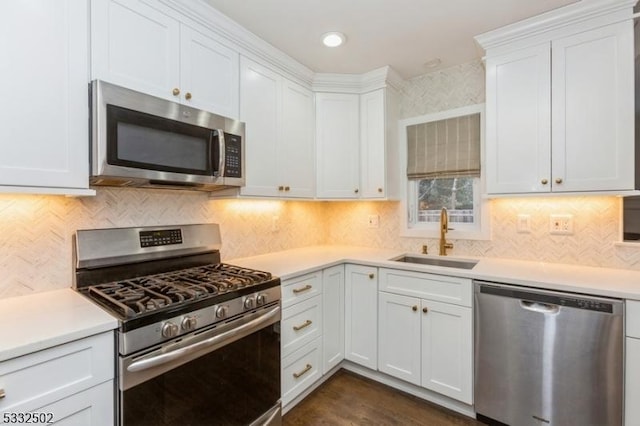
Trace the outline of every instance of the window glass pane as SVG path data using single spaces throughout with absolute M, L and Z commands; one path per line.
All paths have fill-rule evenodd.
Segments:
M 418 223 L 437 223 L 440 219 L 440 214 L 442 207 L 447 207 L 450 223 L 465 223 L 472 224 L 475 222 L 474 205 L 474 177 L 460 177 L 458 178 L 448 178 L 422 179 L 417 182 L 417 201 L 418 213 L 417 218 Z

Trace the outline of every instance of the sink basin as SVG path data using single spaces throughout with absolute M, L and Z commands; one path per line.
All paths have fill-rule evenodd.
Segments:
M 465 269 L 472 269 L 479 261 L 467 260 L 460 260 L 441 258 L 427 257 L 423 257 L 415 255 L 404 255 L 390 260 L 401 262 L 419 264 L 443 267 Z

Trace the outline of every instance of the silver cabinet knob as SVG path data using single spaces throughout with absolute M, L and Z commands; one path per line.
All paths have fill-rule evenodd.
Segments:
M 177 336 L 179 331 L 179 327 L 175 324 L 170 322 L 166 322 L 168 323 L 163 324 L 161 330 L 162 336 L 166 338 L 171 338 Z
M 185 95 L 185 99 L 187 100 L 191 100 L 192 98 L 192 94 L 189 92 L 188 91 Z
M 178 88 L 174 88 L 172 92 L 172 93 L 174 96 L 178 96 L 180 94 L 180 90 Z
M 556 184 L 561 184 L 563 181 L 563 179 L 561 178 L 556 178 L 555 181 Z
M 548 180 L 547 179 L 543 179 L 542 178 L 541 183 L 544 185 L 548 184 Z

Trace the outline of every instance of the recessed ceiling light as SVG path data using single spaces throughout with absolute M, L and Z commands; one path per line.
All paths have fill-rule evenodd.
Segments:
M 342 45 L 346 39 L 345 35 L 339 32 L 329 32 L 322 35 L 322 41 L 325 46 L 330 47 L 336 47 Z

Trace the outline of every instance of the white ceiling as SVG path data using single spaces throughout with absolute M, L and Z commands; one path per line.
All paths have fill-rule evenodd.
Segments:
M 406 79 L 435 70 L 424 67 L 424 63 L 438 57 L 442 62 L 437 69 L 467 62 L 482 56 L 482 52 L 473 39 L 475 35 L 572 3 L 577 0 L 204 0 L 211 5 L 244 27 L 314 71 L 360 74 L 389 64 Z M 328 31 L 340 31 L 347 35 L 347 43 L 341 47 L 330 49 L 321 45 L 320 36 Z

